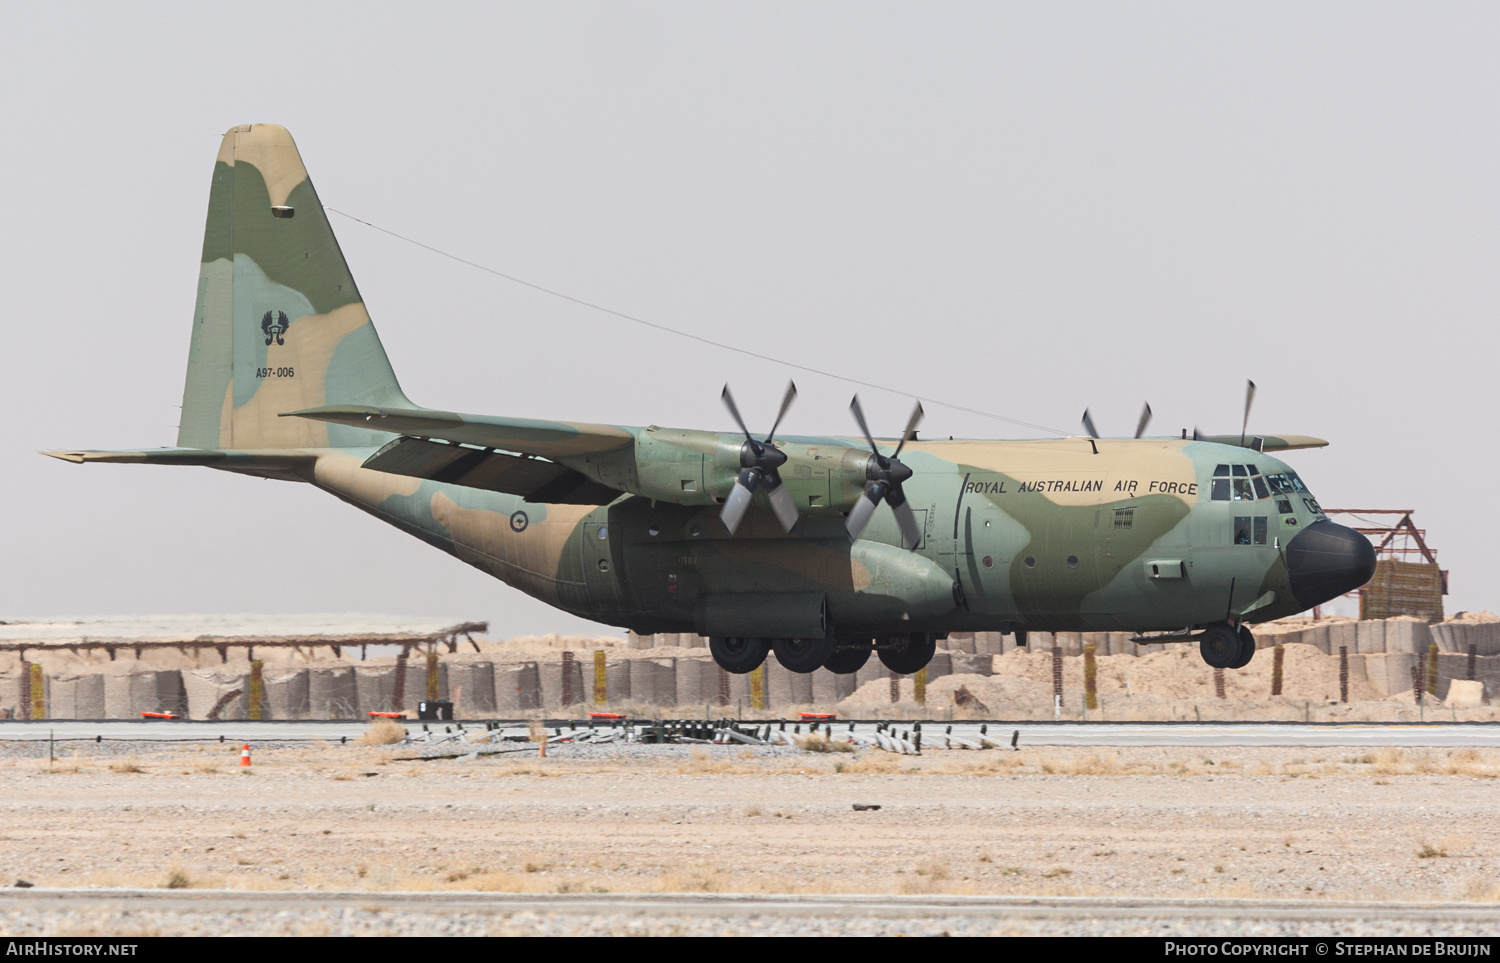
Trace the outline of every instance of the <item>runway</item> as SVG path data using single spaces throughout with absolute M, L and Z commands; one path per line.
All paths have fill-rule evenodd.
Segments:
M 653 935 L 980 935 L 1008 933 L 1039 935 L 1270 936 L 1483 936 L 1494 933 L 1500 914 L 1495 904 L 996 896 L 803 895 L 663 893 L 643 894 L 534 894 L 457 892 L 308 892 L 296 891 L 16 890 L 0 890 L 0 921 L 10 936 L 42 935 L 33 928 L 88 924 L 118 927 L 111 932 L 237 934 L 320 932 L 330 935 L 390 933 L 588 935 L 610 933 Z
M 1388 747 L 1476 748 L 1500 747 L 1500 724 L 1480 723 L 1376 724 L 1194 723 L 1124 723 L 950 722 L 931 720 L 921 722 L 924 750 L 935 750 L 941 734 L 951 726 L 953 735 L 973 742 L 985 728 L 989 737 L 1008 744 L 1014 735 L 1018 746 L 1136 747 L 1159 746 L 1194 747 Z M 221 742 L 352 742 L 367 730 L 366 723 L 350 721 L 268 721 L 264 722 L 0 720 L 0 741 L 56 741 L 60 743 L 86 741 Z M 456 723 L 405 723 L 416 734 L 425 725 L 439 732 Z M 913 730 L 917 721 L 889 721 L 883 724 L 906 733 Z M 549 720 L 548 728 L 583 727 L 577 720 Z M 518 735 L 526 730 L 527 722 L 512 720 L 503 724 Z M 876 722 L 854 722 L 857 731 L 871 731 Z M 835 735 L 852 724 L 847 720 L 832 723 Z M 469 721 L 462 725 L 482 729 L 485 723 Z M 788 730 L 799 723 L 785 722 Z

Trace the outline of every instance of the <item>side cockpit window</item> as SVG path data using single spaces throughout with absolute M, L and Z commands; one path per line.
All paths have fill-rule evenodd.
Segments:
M 1211 484 L 1211 499 L 1217 501 L 1231 501 L 1230 488 L 1230 466 L 1226 464 L 1221 464 L 1216 466 Z

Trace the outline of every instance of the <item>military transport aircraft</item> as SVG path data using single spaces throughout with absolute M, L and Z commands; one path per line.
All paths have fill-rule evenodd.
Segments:
M 955 630 L 1012 632 L 1022 645 L 1028 631 L 1128 630 L 1153 641 L 1196 641 L 1210 666 L 1242 667 L 1255 653 L 1247 625 L 1300 612 L 1364 584 L 1374 571 L 1374 550 L 1363 536 L 1329 521 L 1299 475 L 1270 453 L 1326 443 L 1299 436 L 1145 438 L 1113 439 L 1085 436 L 1023 441 L 917 441 L 919 405 L 899 440 L 873 439 L 856 398 L 851 408 L 861 436 L 775 437 L 795 387 L 763 439 L 749 432 L 726 385 L 723 396 L 742 433 L 560 422 L 462 414 L 420 407 L 404 397 L 298 152 L 284 127 L 258 124 L 226 133 L 214 169 L 177 446 L 148 450 L 47 452 L 67 461 L 194 465 L 315 485 L 543 601 L 582 617 L 649 633 L 694 631 L 709 636 L 713 658 L 730 673 L 752 672 L 772 652 L 788 670 L 852 672 L 875 654 L 893 672 L 913 673 L 929 662 L 937 639 Z

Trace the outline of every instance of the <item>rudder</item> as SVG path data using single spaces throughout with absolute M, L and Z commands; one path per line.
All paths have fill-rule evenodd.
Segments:
M 332 404 L 359 404 L 415 408 L 403 395 L 292 138 L 283 126 L 255 124 L 232 128 L 223 139 L 213 176 L 178 443 L 183 448 L 224 449 L 358 447 L 385 443 L 389 434 L 297 418 L 278 418 L 279 413 Z

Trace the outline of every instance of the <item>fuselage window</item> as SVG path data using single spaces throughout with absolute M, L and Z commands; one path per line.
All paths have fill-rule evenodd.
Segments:
M 1257 545 L 1267 545 L 1268 521 L 1265 516 L 1254 517 L 1254 543 Z
M 1113 527 L 1118 530 L 1128 530 L 1133 528 L 1133 515 L 1135 508 L 1115 508 L 1113 515 Z
M 1234 520 L 1234 537 L 1233 544 L 1238 545 L 1252 545 L 1252 521 L 1250 516 L 1236 516 Z

